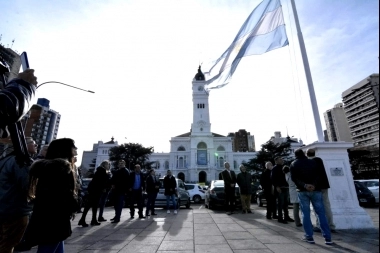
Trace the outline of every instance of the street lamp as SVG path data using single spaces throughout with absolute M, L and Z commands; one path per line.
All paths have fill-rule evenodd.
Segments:
M 56 83 L 60 84 L 73 88 L 77 89 L 91 93 L 95 93 L 95 92 L 90 90 L 86 90 L 73 86 L 60 82 L 54 81 L 47 81 L 49 82 L 45 82 L 37 86 L 37 89 L 43 85 L 47 83 Z

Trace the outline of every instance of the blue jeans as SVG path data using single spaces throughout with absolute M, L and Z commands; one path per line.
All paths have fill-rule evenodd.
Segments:
M 303 214 L 303 226 L 305 233 L 306 238 L 313 238 L 313 228 L 310 216 L 310 203 L 312 204 L 314 209 L 318 216 L 323 237 L 326 239 L 331 240 L 331 234 L 330 230 L 325 213 L 324 205 L 323 204 L 322 193 L 318 191 L 310 192 L 298 192 L 298 195 L 300 207 Z
M 54 244 L 42 245 L 44 244 L 38 245 L 38 248 L 37 253 L 64 253 L 64 241 L 61 241 Z
M 99 213 L 98 217 L 100 218 L 103 217 L 104 208 L 108 197 L 109 193 L 108 191 L 104 192 L 103 192 L 100 199 L 99 204 Z
M 176 197 L 175 194 L 171 194 L 173 195 L 166 195 L 166 200 L 167 204 L 166 206 L 168 211 L 169 209 L 169 203 L 170 199 L 171 199 L 174 211 L 175 210 L 177 209 Z
M 125 196 L 126 195 L 117 193 L 115 195 L 115 201 L 114 205 L 115 213 L 115 220 L 120 220 L 121 215 L 124 204 Z

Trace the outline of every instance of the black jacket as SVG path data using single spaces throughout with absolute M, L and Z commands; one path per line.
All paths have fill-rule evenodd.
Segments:
M 314 185 L 315 189 L 315 191 L 319 191 L 321 190 L 320 186 L 319 181 L 318 171 L 316 163 L 313 160 L 309 159 L 305 156 L 298 158 L 290 165 L 291 180 L 296 184 L 297 188 L 297 190 L 302 191 L 306 191 L 305 187 L 305 184 L 310 184 Z
M 242 172 L 237 175 L 237 183 L 239 186 L 240 190 L 240 194 L 247 195 L 251 195 L 252 193 L 252 177 L 250 173 L 246 172 Z
M 170 196 L 176 193 L 177 184 L 175 179 L 174 176 L 168 177 L 170 176 L 165 176 L 164 181 L 164 187 L 165 191 L 164 195 L 166 196 Z
M 272 187 L 271 174 L 271 170 L 267 169 L 265 169 L 261 175 L 260 180 L 260 185 L 261 185 L 264 192 L 271 192 Z
M 4 138 L 9 136 L 7 128 L 8 125 L 13 124 L 20 120 L 28 111 L 31 105 L 29 104 L 34 96 L 36 88 L 34 85 L 27 82 L 21 79 L 14 79 L 8 83 L 3 90 L 0 90 L 0 138 Z
M 322 189 L 326 189 L 330 188 L 329 182 L 328 179 L 324 165 L 323 161 L 321 158 L 317 157 L 312 157 L 314 158 L 309 158 L 314 161 L 317 165 L 319 180 L 320 188 Z
M 75 177 L 69 162 L 63 159 L 46 160 L 42 159 L 32 164 L 30 171 L 30 176 L 38 179 L 32 215 L 28 226 L 27 241 L 31 242 L 33 245 L 57 243 L 66 239 L 72 234 L 71 226 L 71 215 L 78 210 L 78 204 L 74 190 L 75 182 Z
M 119 168 L 118 170 L 114 172 L 112 177 L 111 179 L 111 183 L 114 187 L 112 191 L 117 194 L 125 194 L 129 191 L 130 185 L 129 187 L 130 181 L 130 174 L 127 168 L 123 168 L 121 169 Z
M 283 166 L 284 165 L 278 165 L 276 164 L 273 168 L 271 172 L 271 180 L 274 187 L 287 188 L 289 187 L 288 183 L 287 183 L 285 175 L 282 170 Z
M 101 195 L 105 190 L 106 189 L 109 178 L 109 177 L 105 169 L 105 168 L 99 166 L 96 170 L 96 171 L 93 178 L 89 184 L 88 186 L 88 190 L 89 194 L 96 195 Z
M 161 186 L 160 185 L 160 181 L 154 176 L 150 175 L 148 175 L 146 179 L 146 192 L 148 193 L 152 193 L 159 192 L 159 187 L 157 189 L 156 186 Z
M 222 170 L 222 175 L 224 182 L 224 188 L 225 192 L 232 191 L 236 190 L 235 189 L 235 185 L 237 183 L 236 179 L 236 175 L 234 171 L 230 170 L 230 174 L 226 169 L 223 172 Z M 232 184 L 234 185 L 232 188 L 231 185 Z

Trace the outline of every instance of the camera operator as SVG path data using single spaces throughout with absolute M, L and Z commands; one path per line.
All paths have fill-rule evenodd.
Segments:
M 13 251 L 14 246 L 18 244 L 22 237 L 28 223 L 29 217 L 32 207 L 27 201 L 27 192 L 29 168 L 28 163 L 22 163 L 16 159 L 17 153 L 13 152 L 0 160 L 0 252 L 8 253 Z M 8 127 L 18 122 L 29 109 L 29 104 L 35 93 L 37 83 L 37 79 L 34 75 L 34 70 L 28 69 L 18 75 L 18 78 L 11 80 L 0 93 L 0 138 L 8 138 L 10 134 Z M 32 138 L 28 137 L 26 139 L 26 153 L 24 157 L 28 157 L 36 153 L 36 145 Z M 20 141 L 25 142 L 23 134 L 20 139 L 12 139 L 13 146 L 20 145 Z

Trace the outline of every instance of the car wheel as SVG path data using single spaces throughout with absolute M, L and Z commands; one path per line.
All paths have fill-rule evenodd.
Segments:
M 180 209 L 181 203 L 180 204 L 181 200 L 179 198 L 177 201 L 177 210 Z
M 214 207 L 211 202 L 211 200 L 208 204 L 208 208 L 211 210 L 215 208 Z
M 186 208 L 189 209 L 190 207 L 190 199 L 188 199 L 188 201 L 186 205 Z
M 261 206 L 262 208 L 263 204 L 260 197 L 257 198 L 257 203 L 260 208 Z
M 193 198 L 194 203 L 200 203 L 201 201 L 201 197 L 199 195 L 195 195 Z

